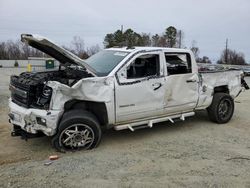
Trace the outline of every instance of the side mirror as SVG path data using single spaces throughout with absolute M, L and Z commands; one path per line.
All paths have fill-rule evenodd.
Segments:
M 121 77 L 126 78 L 127 78 L 127 70 L 125 69 L 124 68 L 121 72 Z
M 119 71 L 117 75 L 118 75 L 119 80 L 122 81 L 126 79 L 127 79 L 127 69 L 126 68 L 124 69 L 123 67 L 123 69 Z

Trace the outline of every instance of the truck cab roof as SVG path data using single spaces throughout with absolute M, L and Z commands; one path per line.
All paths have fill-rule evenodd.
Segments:
M 175 53 L 173 52 L 180 53 L 190 53 L 191 51 L 187 49 L 174 48 L 158 47 L 141 47 L 135 46 L 137 47 L 114 47 L 106 49 L 104 50 L 112 50 L 117 51 L 128 52 L 132 53 L 130 52 L 146 51 L 161 51 Z

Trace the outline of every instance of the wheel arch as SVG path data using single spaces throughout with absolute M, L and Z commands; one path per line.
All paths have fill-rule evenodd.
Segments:
M 108 115 L 106 105 L 104 102 L 96 102 L 88 101 L 73 99 L 74 100 L 67 101 L 64 105 L 64 113 L 69 111 L 73 109 L 85 110 L 92 113 L 98 120 L 102 128 L 107 128 L 108 124 Z
M 218 86 L 214 87 L 214 93 L 225 93 L 230 94 L 230 92 L 228 86 L 229 85 L 220 85 L 222 86 Z

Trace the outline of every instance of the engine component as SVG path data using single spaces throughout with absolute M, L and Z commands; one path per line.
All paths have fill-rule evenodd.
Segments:
M 18 76 L 15 75 L 11 76 L 10 85 L 11 95 L 12 101 L 22 106 L 27 108 L 32 107 L 43 109 L 48 109 L 49 107 L 50 99 L 52 95 L 52 88 L 46 86 L 46 82 L 51 81 L 57 81 L 66 85 L 72 86 L 74 84 L 79 80 L 83 78 L 91 76 L 85 70 L 81 69 L 67 67 L 65 70 L 52 71 L 46 72 L 35 72 L 37 73 L 30 72 L 26 72 L 22 73 Z

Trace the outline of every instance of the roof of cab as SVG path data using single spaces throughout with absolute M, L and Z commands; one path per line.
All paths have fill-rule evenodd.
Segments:
M 111 47 L 113 48 L 108 48 L 104 50 L 110 50 L 126 52 L 130 52 L 145 51 L 150 51 L 157 50 L 167 52 L 171 52 L 176 53 L 174 52 L 183 53 L 190 53 L 191 51 L 187 49 L 175 48 L 158 47 L 134 47 L 130 48 L 126 47 Z

